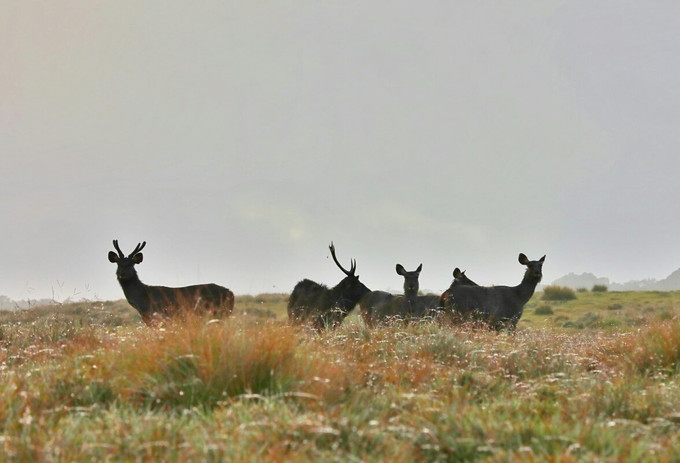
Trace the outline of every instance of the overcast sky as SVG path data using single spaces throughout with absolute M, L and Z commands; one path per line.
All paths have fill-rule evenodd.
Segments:
M 15 298 L 121 299 L 123 295 L 106 255 L 117 238 L 126 254 L 145 239 L 145 260 L 137 269 L 144 283 L 175 286 L 214 281 L 240 294 L 289 291 L 304 277 L 334 286 L 342 277 L 327 248 L 332 240 L 345 267 L 355 257 L 361 280 L 372 289 L 400 290 L 403 280 L 393 269 L 397 262 L 412 270 L 422 262 L 421 288 L 441 292 L 449 286 L 456 265 L 481 284 L 518 284 L 524 272 L 516 257 L 522 251 L 534 260 L 545 254 L 544 282 L 586 271 L 618 281 L 665 277 L 680 266 L 680 2 L 571 1 L 477 2 L 440 1 L 120 2 L 0 0 L 0 216 L 0 293 Z

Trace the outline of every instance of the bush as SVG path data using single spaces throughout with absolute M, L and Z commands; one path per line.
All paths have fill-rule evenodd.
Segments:
M 549 305 L 544 305 L 537 307 L 534 312 L 537 315 L 551 315 L 554 313 L 552 309 Z
M 597 284 L 593 286 L 591 291 L 594 292 L 606 292 L 608 291 L 608 287 L 605 285 Z
M 564 301 L 573 300 L 577 298 L 576 294 L 574 290 L 568 287 L 556 286 L 549 286 L 544 288 L 543 295 L 542 299 L 548 301 Z

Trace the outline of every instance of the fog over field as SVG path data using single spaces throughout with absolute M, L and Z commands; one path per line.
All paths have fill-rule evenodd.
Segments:
M 545 254 L 544 279 L 548 283 L 568 273 L 591 272 L 618 282 L 665 277 L 680 267 L 679 225 L 680 119 L 680 5 L 676 2 L 559 1 L 521 2 L 255 2 L 211 1 L 176 4 L 161 1 L 104 3 L 79 0 L 64 2 L 4 0 L 0 9 L 0 214 L 2 218 L 0 294 L 16 299 L 63 298 L 116 299 L 124 297 L 106 256 L 116 238 L 127 253 L 145 239 L 144 261 L 137 270 L 145 283 L 178 286 L 213 281 L 241 294 L 288 292 L 305 276 L 330 285 L 342 279 L 327 250 L 332 240 L 345 267 L 355 257 L 361 280 L 372 289 L 399 290 L 403 279 L 394 272 L 396 262 L 413 271 L 422 262 L 421 288 L 443 292 L 456 265 L 480 284 L 517 284 L 524 270 L 516 258 L 521 251 L 534 260 Z

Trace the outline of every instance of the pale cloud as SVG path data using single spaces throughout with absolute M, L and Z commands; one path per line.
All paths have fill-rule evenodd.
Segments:
M 299 209 L 286 204 L 273 204 L 269 202 L 251 200 L 249 201 L 240 202 L 235 205 L 237 213 L 237 220 L 241 219 L 250 224 L 249 227 L 265 229 L 272 233 L 284 236 L 290 241 L 295 242 L 304 240 L 310 235 L 310 226 L 306 217 L 306 214 Z
M 358 222 L 368 224 L 373 228 L 385 233 L 403 234 L 401 233 L 428 235 L 437 237 L 441 242 L 445 240 L 456 241 L 481 247 L 487 245 L 490 239 L 490 234 L 487 228 L 481 225 L 459 221 L 455 221 L 429 214 L 412 205 L 396 201 L 384 200 L 372 204 L 368 207 L 364 206 L 361 215 L 356 218 Z

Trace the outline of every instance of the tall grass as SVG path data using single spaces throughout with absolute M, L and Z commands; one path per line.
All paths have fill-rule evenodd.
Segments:
M 295 349 L 297 341 L 286 326 L 270 324 L 250 325 L 230 319 L 225 321 L 206 324 L 204 319 L 186 319 L 181 323 L 171 323 L 160 333 L 153 332 L 131 345 L 126 345 L 107 363 L 120 371 L 126 372 L 119 387 L 126 392 L 130 399 L 151 407 L 214 407 L 219 401 L 243 394 L 274 394 L 288 391 L 299 382 L 301 361 L 296 358 Z

